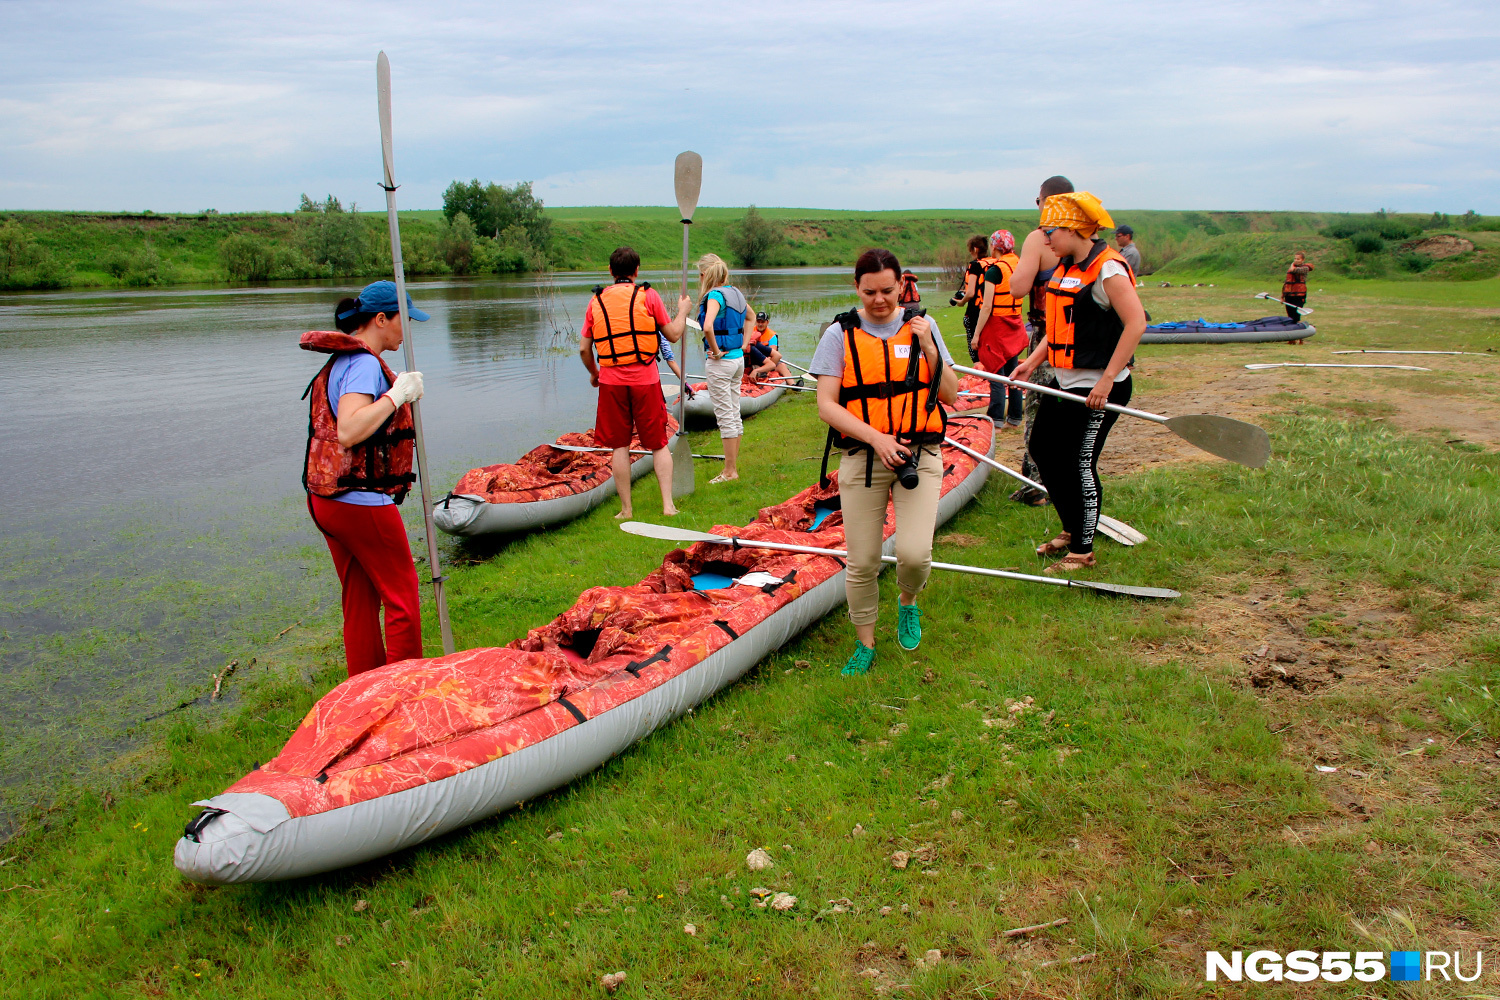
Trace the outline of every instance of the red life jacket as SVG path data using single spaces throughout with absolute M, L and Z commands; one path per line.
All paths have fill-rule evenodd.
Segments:
M 920 302 L 920 295 L 916 287 L 918 280 L 914 274 L 902 274 L 901 279 L 901 287 L 897 303 L 904 305 Z
M 399 505 L 416 479 L 413 469 L 415 434 L 410 404 L 399 407 L 370 437 L 352 448 L 344 448 L 338 441 L 337 420 L 327 396 L 332 367 L 339 356 L 362 352 L 376 358 L 389 385 L 394 383 L 397 375 L 359 339 L 341 332 L 313 331 L 302 334 L 299 346 L 305 350 L 334 355 L 313 379 L 303 397 L 309 399 L 309 430 L 302 482 L 309 494 L 332 498 L 354 490 L 390 494 Z

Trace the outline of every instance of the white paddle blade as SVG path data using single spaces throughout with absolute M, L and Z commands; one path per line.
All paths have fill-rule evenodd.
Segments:
M 674 499 L 689 495 L 696 491 L 696 478 L 693 455 L 690 442 L 684 433 L 677 437 L 672 446 L 671 451 L 673 465 L 672 480 L 672 492 Z
M 1170 600 L 1181 597 L 1180 592 L 1166 588 L 1137 586 L 1073 579 L 1067 579 L 1068 586 L 1085 588 L 1108 593 L 1141 598 Z
M 730 541 L 722 536 L 677 527 L 646 522 L 626 521 L 619 524 L 622 530 L 640 536 L 669 541 L 696 542 L 700 541 L 717 542 Z
M 377 57 L 377 87 L 385 187 L 390 188 L 394 186 L 392 131 L 391 87 L 389 59 L 382 50 Z
M 1259 426 L 1219 415 L 1195 414 L 1171 417 L 1165 422 L 1169 429 L 1198 448 L 1225 459 L 1253 468 L 1264 467 L 1272 453 L 1268 433 Z
M 690 221 L 696 209 L 701 187 L 702 173 L 702 157 L 695 152 L 685 151 L 677 156 L 675 163 L 674 183 L 677 203 L 683 220 Z
M 1110 537 L 1126 545 L 1132 546 L 1149 540 L 1147 535 L 1127 523 L 1118 520 L 1101 514 L 1099 518 L 1099 526 L 1101 530 L 1115 532 Z

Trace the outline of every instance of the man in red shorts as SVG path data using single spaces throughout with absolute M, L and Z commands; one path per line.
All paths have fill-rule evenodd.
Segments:
M 680 341 L 691 300 L 679 295 L 677 317 L 669 319 L 660 295 L 646 283 L 636 283 L 640 260 L 633 248 L 619 247 L 609 257 L 614 284 L 595 288 L 581 330 L 580 356 L 599 394 L 594 435 L 599 445 L 613 449 L 612 471 L 622 504 L 618 519 L 630 519 L 632 511 L 629 446 L 634 432 L 653 456 L 654 469 L 662 495 L 665 516 L 678 513 L 672 501 L 672 462 L 668 444 L 667 413 L 656 360 L 662 337 L 671 344 Z

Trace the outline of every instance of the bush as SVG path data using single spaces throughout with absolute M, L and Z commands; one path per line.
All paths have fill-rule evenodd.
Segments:
M 296 215 L 300 231 L 300 241 L 304 253 L 321 275 L 332 277 L 365 273 L 369 246 L 369 232 L 357 214 L 357 206 L 353 204 L 345 212 L 338 199 L 329 194 L 325 202 L 313 202 L 304 193 Z
M 1374 253 L 1385 249 L 1385 242 L 1378 232 L 1362 231 L 1354 234 L 1350 240 L 1352 249 L 1357 253 Z
M 468 182 L 453 181 L 444 192 L 444 215 L 450 223 L 460 214 L 467 215 L 478 234 L 498 240 L 511 226 L 519 226 L 525 231 L 528 245 L 544 252 L 551 246 L 551 220 L 543 215 L 543 202 L 535 197 L 531 182 L 521 182 L 509 187 L 492 183 L 483 186 L 476 178 Z
M 254 234 L 242 233 L 227 237 L 220 245 L 220 255 L 230 279 L 237 281 L 265 281 L 270 279 L 275 271 L 277 262 L 275 250 L 268 240 Z
M 465 275 L 475 272 L 475 243 L 477 236 L 474 225 L 467 214 L 461 211 L 445 222 L 438 237 L 438 253 L 454 274 Z
M 751 205 L 742 224 L 725 231 L 725 241 L 740 267 L 753 268 L 768 262 L 772 254 L 785 243 L 783 229 L 761 216 L 755 206 Z
M 1397 262 L 1401 269 L 1408 272 L 1419 273 L 1431 267 L 1434 262 L 1433 258 L 1421 253 L 1408 252 L 1398 256 Z

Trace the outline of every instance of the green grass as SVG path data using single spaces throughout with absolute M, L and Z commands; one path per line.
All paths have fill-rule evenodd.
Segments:
M 911 983 L 913 996 L 1200 996 L 1203 948 L 1356 948 L 1363 927 L 1396 936 L 1387 908 L 1410 915 L 1426 947 L 1446 940 L 1455 925 L 1493 932 L 1500 910 L 1490 890 L 1494 821 L 1478 820 L 1494 779 L 1461 764 L 1499 736 L 1500 649 L 1487 634 L 1500 548 L 1500 456 L 1400 433 L 1332 398 L 1317 405 L 1297 398 L 1265 416 L 1277 457 L 1261 472 L 1215 462 L 1167 467 L 1109 481 L 1107 508 L 1152 536 L 1137 549 L 1103 548 L 1098 579 L 1177 586 L 1187 596 L 1175 605 L 1136 603 L 1047 588 L 937 574 L 923 598 L 925 641 L 914 655 L 895 646 L 893 611 L 882 620 L 877 668 L 864 680 L 837 676 L 853 635 L 837 612 L 763 662 L 748 678 L 563 790 L 425 846 L 351 870 L 285 884 L 206 889 L 182 882 L 169 856 L 192 799 L 212 794 L 276 751 L 305 712 L 342 674 L 334 625 L 325 623 L 294 648 L 264 647 L 265 674 L 229 720 L 177 719 L 118 777 L 31 824 L 0 852 L 0 988 L 15 996 L 598 996 L 600 974 L 627 970 L 620 997 L 868 997 L 876 984 Z M 1323 701 L 1266 700 L 1244 684 L 1238 656 L 1205 666 L 1193 653 L 1214 608 L 1254 590 L 1285 602 L 1379 590 L 1398 602 L 1438 667 L 1399 689 L 1347 687 Z M 573 524 L 452 560 L 451 607 L 460 646 L 507 642 L 565 609 L 586 585 L 635 582 L 658 563 L 664 547 L 619 533 L 609 504 Z M 739 484 L 700 489 L 683 503 L 686 526 L 738 523 L 813 481 L 823 438 L 811 399 L 797 396 L 749 421 Z M 1051 513 L 1008 502 L 1009 483 L 995 481 L 941 532 L 940 560 L 1033 568 L 1032 545 L 1056 529 Z M 1365 823 L 1344 820 L 1295 739 L 1312 731 L 1390 785 L 1386 806 Z M 1332 614 L 1313 616 L 1308 641 L 1373 642 L 1375 635 Z M 1023 946 L 1000 931 L 1061 917 L 1072 921 Z M 750 903 L 755 886 L 798 896 L 784 915 Z M 634 492 L 638 517 L 660 508 L 650 476 Z M 777 867 L 750 874 L 743 859 L 756 846 L 769 850 Z M 1038 969 L 1040 961 L 1092 953 L 1094 963 Z M 1409 742 L 1430 736 L 1433 757 L 1400 756 Z M 946 961 L 930 972 L 910 961 L 935 947 Z M 1355 997 L 1347 984 L 1319 986 L 1318 997 Z M 886 611 L 896 603 L 893 577 L 881 583 Z M 916 855 L 904 871 L 889 862 L 896 850 Z M 693 450 L 713 450 L 716 436 L 698 433 Z M 1282 995 L 1245 984 L 1234 996 Z
M 1500 272 L 1500 235 L 1488 230 L 1496 220 L 1482 217 L 1470 229 L 1440 228 L 1431 232 L 1456 232 L 1476 243 L 1476 250 L 1412 274 L 1401 270 L 1397 243 L 1373 254 L 1354 254 L 1347 241 L 1318 236 L 1319 231 L 1347 217 L 1336 213 L 1141 211 L 1119 209 L 1112 214 L 1135 228 L 1148 270 L 1172 279 L 1256 278 L 1279 281 L 1293 250 L 1304 249 L 1320 268 L 1315 279 L 1344 273 L 1387 283 L 1448 286 L 1492 279 Z M 32 245 L 21 257 L 41 255 L 46 263 L 20 269 L 16 278 L 0 272 L 0 284 L 33 281 L 36 287 L 111 286 L 144 278 L 114 278 L 109 273 L 110 260 L 135 259 L 149 246 L 160 259 L 152 284 L 224 283 L 228 278 L 219 247 L 231 235 L 250 232 L 286 249 L 297 244 L 296 217 L 291 213 L 164 215 L 140 213 L 0 212 L 0 226 L 14 219 Z M 1005 227 L 1020 236 L 1035 226 L 1035 209 L 863 211 L 768 207 L 761 214 L 785 227 L 787 241 L 768 263 L 779 266 L 847 266 L 868 246 L 889 246 L 905 264 L 935 264 L 949 258 L 966 261 L 965 239 Z M 560 268 L 604 270 L 610 253 L 622 243 L 636 247 L 646 267 L 665 267 L 680 261 L 681 226 L 676 208 L 648 206 L 551 207 L 545 211 L 553 224 L 552 260 Z M 443 217 L 439 210 L 427 209 L 401 212 L 408 263 L 422 273 L 445 273 L 434 249 Z M 704 206 L 694 214 L 694 253 L 713 252 L 731 259 L 725 234 L 745 216 L 745 208 Z M 385 239 L 384 212 L 365 211 L 362 218 L 372 247 Z M 364 257 L 359 278 L 385 273 L 379 252 Z M 1407 222 L 1430 224 L 1414 215 Z

